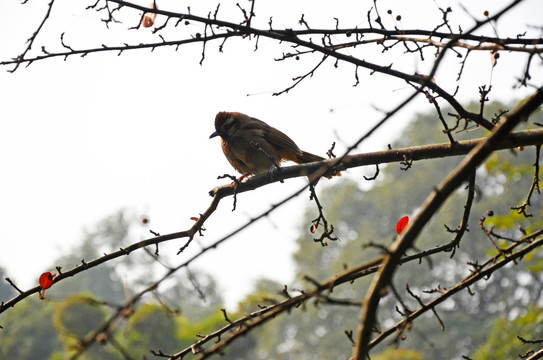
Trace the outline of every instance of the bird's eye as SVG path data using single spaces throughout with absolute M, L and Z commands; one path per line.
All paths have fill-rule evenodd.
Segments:
M 228 130 L 232 128 L 234 124 L 234 119 L 232 118 L 228 118 L 222 126 L 224 130 Z

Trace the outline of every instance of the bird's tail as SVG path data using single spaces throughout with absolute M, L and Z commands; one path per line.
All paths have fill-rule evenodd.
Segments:
M 314 154 L 303 151 L 301 151 L 301 155 L 298 155 L 295 161 L 295 162 L 299 164 L 306 163 L 314 162 L 324 160 L 324 158 Z
M 324 160 L 324 158 L 314 154 L 303 151 L 301 151 L 301 155 L 298 155 L 293 161 L 299 164 L 314 162 Z M 334 176 L 341 176 L 341 172 L 337 172 Z M 330 180 L 331 176 L 325 176 Z

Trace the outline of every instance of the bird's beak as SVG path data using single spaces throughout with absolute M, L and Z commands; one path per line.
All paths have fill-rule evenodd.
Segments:
M 212 138 L 218 136 L 220 136 L 220 133 L 217 131 L 216 131 L 212 133 L 209 138 L 211 139 Z

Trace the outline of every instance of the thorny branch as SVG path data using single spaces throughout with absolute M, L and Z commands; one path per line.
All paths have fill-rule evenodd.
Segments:
M 51 0 L 51 1 L 48 5 L 47 11 L 42 21 L 39 25 L 37 29 L 27 41 L 28 44 L 24 51 L 12 62 L 15 66 L 10 72 L 16 71 L 20 64 L 24 62 L 28 62 L 28 66 L 32 61 L 25 58 L 28 52 L 31 50 L 34 43 L 39 34 L 50 15 L 55 0 Z M 0 62 L 0 65 L 4 65 L 4 62 Z M 45 52 L 44 48 L 41 50 Z
M 536 156 L 534 164 L 534 174 L 531 186 L 527 196 L 523 204 L 515 207 L 511 207 L 512 210 L 516 210 L 520 214 L 524 215 L 526 217 L 530 217 L 534 215 L 526 212 L 526 208 L 531 205 L 530 201 L 535 189 L 540 194 L 540 185 L 539 172 L 540 168 L 539 165 L 540 153 L 541 145 L 536 145 Z
M 517 48 L 508 48 L 504 45 L 518 45 L 523 52 L 530 48 L 533 54 L 543 52 L 543 40 L 539 39 L 511 38 L 502 38 L 474 35 L 470 32 L 458 34 L 419 30 L 388 30 L 383 27 L 379 29 L 373 27 L 365 29 L 310 29 L 298 30 L 288 29 L 282 30 L 278 29 L 264 30 L 250 27 L 250 21 L 253 15 L 253 8 L 249 11 L 250 16 L 245 15 L 245 20 L 240 24 L 217 19 L 217 15 L 205 17 L 196 16 L 190 13 L 179 13 L 155 9 L 151 10 L 142 6 L 121 0 L 106 0 L 120 6 L 146 12 L 150 12 L 170 18 L 186 21 L 192 21 L 203 24 L 207 27 L 217 27 L 217 29 L 229 29 L 222 33 L 215 33 L 208 35 L 199 33 L 189 38 L 172 41 L 161 41 L 156 43 L 118 46 L 111 46 L 103 45 L 96 48 L 56 53 L 48 53 L 31 58 L 19 57 L 9 61 L 2 61 L 0 65 L 17 65 L 60 56 L 65 58 L 72 55 L 80 55 L 85 56 L 93 52 L 116 51 L 120 53 L 124 51 L 165 46 L 177 46 L 197 42 L 206 43 L 213 40 L 250 35 L 257 37 L 265 37 L 292 44 L 298 56 L 304 52 L 297 48 L 306 48 L 309 53 L 317 52 L 323 55 L 322 61 L 312 70 L 305 75 L 298 78 L 295 85 L 314 72 L 328 56 L 353 64 L 357 67 L 367 68 L 373 72 L 380 72 L 412 83 L 419 84 L 430 89 L 446 100 L 464 118 L 471 120 L 488 129 L 492 128 L 492 124 L 481 116 L 467 111 L 448 93 L 435 83 L 428 80 L 433 77 L 436 68 L 426 77 L 404 73 L 396 70 L 389 66 L 382 66 L 351 56 L 346 55 L 338 51 L 337 44 L 325 43 L 324 39 L 340 35 L 360 37 L 366 35 L 372 35 L 383 36 L 381 42 L 393 40 L 402 43 L 406 43 L 405 36 L 425 36 L 451 40 L 447 43 L 438 45 L 442 47 L 436 66 L 440 61 L 441 57 L 445 50 L 461 46 L 462 41 L 472 41 L 479 44 L 487 43 L 500 45 L 504 50 L 517 51 Z M 485 20 L 478 23 L 478 27 L 488 22 L 495 21 L 505 12 L 520 1 L 517 0 L 504 10 Z M 302 37 L 313 35 L 323 35 L 323 45 L 319 45 Z M 102 12 L 110 7 L 98 8 L 99 1 L 92 7 Z M 478 48 L 473 46 L 470 51 L 478 50 L 487 51 L 486 47 Z M 410 42 L 417 42 L 417 38 L 409 38 Z M 356 42 L 349 45 L 353 47 L 361 44 Z M 286 92 L 293 87 L 289 87 L 278 94 Z M 401 39 L 394 39 L 400 35 Z M 344 48 L 346 44 L 339 47 Z
M 330 239 L 328 240 L 335 241 L 339 239 L 333 234 L 334 229 L 333 225 L 328 226 L 328 222 L 325 217 L 323 212 L 323 208 L 316 194 L 314 185 L 310 183 L 309 187 L 310 193 L 310 200 L 314 200 L 317 206 L 318 211 L 319 215 L 316 219 L 312 221 L 312 225 L 310 231 L 312 234 L 315 233 L 322 220 L 322 225 L 324 228 L 322 235 L 318 238 L 315 238 L 314 241 L 320 243 L 323 247 L 328 245 L 325 239 Z
M 302 291 L 299 295 L 288 298 L 276 304 L 268 306 L 244 316 L 205 336 L 200 340 L 189 347 L 173 355 L 163 355 L 171 360 L 181 359 L 195 348 L 201 349 L 202 353 L 201 359 L 207 358 L 224 350 L 230 343 L 281 314 L 288 312 L 313 298 L 332 291 L 336 287 L 350 283 L 356 279 L 373 274 L 379 270 L 382 264 L 381 259 L 376 259 L 332 277 L 321 284 L 309 278 L 305 278 L 316 286 L 312 289 Z M 507 250 L 511 255 L 500 260 L 501 255 L 499 254 L 487 260 L 476 270 L 448 290 L 440 292 L 440 296 L 425 304 L 421 303 L 421 307 L 408 313 L 401 321 L 380 333 L 369 346 L 373 347 L 383 340 L 400 329 L 407 323 L 411 322 L 428 311 L 435 311 L 435 307 L 462 290 L 466 289 L 472 284 L 500 269 L 512 261 L 522 258 L 525 254 L 543 245 L 543 230 L 539 230 L 510 246 Z M 403 257 L 400 263 L 405 264 L 411 261 L 419 260 L 426 257 L 430 254 L 436 254 L 447 250 L 447 245 L 437 250 L 433 249 L 412 255 Z M 214 339 L 220 339 L 207 351 L 203 351 L 203 345 Z M 512 251 L 522 244 L 526 244 L 524 248 L 514 253 Z M 224 335 L 231 331 L 235 331 L 231 335 L 223 339 Z
M 326 168 L 337 166 L 336 159 L 330 159 L 319 162 L 285 167 L 281 167 L 281 171 L 274 180 L 265 174 L 257 175 L 242 183 L 219 186 L 210 191 L 210 196 L 214 197 L 208 208 L 188 230 L 152 237 L 98 258 L 60 274 L 55 278 L 54 283 L 62 281 L 88 269 L 98 266 L 103 263 L 129 254 L 136 250 L 176 239 L 188 238 L 181 250 L 185 249 L 191 242 L 193 237 L 200 231 L 207 220 L 215 211 L 221 199 L 238 194 L 257 189 L 271 183 L 296 177 L 305 177 L 309 173 L 320 171 L 326 174 Z M 452 148 L 449 143 L 392 150 L 340 157 L 342 159 L 341 168 L 352 168 L 367 165 L 374 165 L 401 161 L 405 153 L 415 160 L 420 160 L 450 156 L 464 155 L 483 142 L 485 138 L 467 141 L 460 141 Z M 494 145 L 493 151 L 537 144 L 543 142 L 543 130 L 529 130 L 511 134 L 508 139 Z M 297 196 L 305 191 L 305 187 L 283 201 L 273 206 L 267 211 L 252 220 L 233 233 L 215 243 L 210 247 L 215 247 L 228 238 L 243 230 L 259 219 L 266 216 L 281 204 Z M 37 286 L 24 292 L 0 306 L 0 313 L 13 306 L 20 301 L 33 294 L 39 292 L 40 288 Z
M 507 136 L 517 122 L 526 117 L 542 102 L 540 90 L 517 110 L 506 118 L 496 130 L 494 122 L 484 118 L 483 111 L 489 89 L 481 88 L 481 107 L 479 113 L 471 113 L 458 103 L 454 96 L 433 82 L 433 77 L 446 51 L 451 50 L 462 58 L 461 50 L 465 51 L 458 75 L 460 79 L 468 54 L 478 51 L 507 51 L 529 54 L 524 74 L 518 81 L 524 87 L 532 77 L 529 72 L 532 60 L 543 53 L 543 39 L 487 37 L 473 34 L 474 29 L 497 20 L 520 1 L 514 1 L 508 7 L 483 21 L 477 21 L 476 26 L 467 32 L 454 33 L 448 22 L 449 9 L 442 11 L 444 22 L 431 31 L 402 29 L 387 30 L 376 7 L 378 29 L 369 21 L 369 28 L 340 29 L 337 19 L 335 29 L 311 29 L 302 15 L 300 22 L 306 27 L 302 30 L 288 29 L 273 29 L 271 18 L 269 24 L 270 28 L 263 30 L 253 27 L 255 1 L 250 1 L 251 5 L 249 12 L 238 4 L 244 19 L 239 23 L 223 21 L 218 18 L 218 6 L 213 16 L 199 17 L 189 13 L 179 13 L 156 9 L 150 9 L 121 0 L 106 0 L 104 7 L 99 7 L 103 0 L 99 0 L 88 8 L 107 13 L 104 23 L 116 22 L 115 15 L 123 8 L 155 13 L 166 17 L 165 23 L 154 30 L 158 32 L 175 22 L 191 21 L 206 25 L 204 33 L 167 42 L 160 34 L 161 41 L 155 43 L 115 46 L 106 45 L 78 50 L 65 42 L 64 33 L 59 37 L 64 52 L 49 52 L 42 45 L 42 55 L 29 55 L 37 37 L 50 15 L 54 0 L 50 1 L 47 12 L 37 30 L 30 38 L 26 49 L 18 56 L 8 61 L 1 61 L 0 65 L 13 65 L 12 72 L 18 69 L 21 64 L 31 65 L 35 61 L 58 57 L 66 59 L 71 56 L 114 51 L 120 54 L 125 51 L 166 46 L 180 46 L 192 43 L 203 43 L 202 62 L 205 56 L 206 43 L 221 39 L 223 45 L 227 38 L 257 38 L 264 37 L 291 45 L 295 52 L 285 54 L 280 60 L 316 53 L 323 55 L 322 60 L 309 72 L 294 79 L 293 85 L 273 95 L 286 93 L 307 77 L 311 77 L 328 57 L 343 61 L 368 70 L 388 75 L 407 82 L 416 88 L 415 93 L 408 97 L 348 149 L 343 156 L 315 163 L 283 168 L 277 178 L 271 179 L 264 175 L 255 176 L 247 181 L 215 188 L 209 194 L 214 197 L 209 207 L 188 230 L 148 239 L 88 262 L 62 273 L 55 279 L 55 283 L 94 267 L 150 245 L 157 244 L 175 239 L 187 239 L 180 252 L 187 248 L 196 234 L 200 234 L 206 221 L 215 211 L 222 198 L 262 187 L 270 183 L 315 172 L 320 176 L 325 175 L 333 169 L 344 169 L 372 164 L 403 161 L 410 166 L 414 160 L 468 154 L 462 164 L 431 195 L 408 229 L 382 257 L 349 270 L 321 284 L 306 278 L 316 287 L 297 296 L 291 296 L 276 305 L 269 306 L 231 322 L 224 311 L 227 325 L 170 358 L 180 358 L 189 352 L 200 351 L 202 345 L 214 337 L 220 341 L 202 354 L 202 359 L 219 353 L 232 341 L 278 315 L 298 306 L 313 297 L 330 298 L 326 293 L 339 285 L 379 271 L 364 304 L 364 313 L 357 336 L 348 335 L 355 346 L 354 354 L 357 359 L 365 358 L 369 349 L 428 310 L 435 311 L 435 306 L 454 294 L 511 262 L 515 261 L 542 244 L 541 231 L 513 243 L 510 247 L 499 251 L 498 255 L 479 266 L 470 275 L 450 289 L 439 291 L 439 297 L 425 304 L 418 298 L 420 309 L 406 312 L 403 320 L 371 339 L 368 331 L 374 328 L 375 320 L 367 313 L 375 312 L 382 292 L 390 283 L 395 267 L 399 264 L 429 256 L 438 252 L 451 251 L 453 255 L 465 231 L 475 189 L 475 169 L 491 151 L 519 146 L 536 145 L 536 158 L 534 180 L 524 205 L 515 209 L 529 217 L 525 210 L 535 189 L 539 192 L 539 152 L 543 137 L 543 131 L 526 131 Z M 424 94 L 434 106 L 450 143 L 354 155 L 349 155 L 359 144 L 420 93 Z M 422 227 L 452 191 L 460 186 L 465 179 L 469 179 L 468 194 L 462 220 L 457 230 L 448 230 L 457 234 L 449 244 L 405 257 L 406 250 L 411 247 Z M 407 74 L 388 66 L 380 66 L 339 51 L 371 43 L 382 45 L 383 52 L 401 43 L 408 52 L 423 55 L 423 49 L 432 48 L 439 54 L 429 75 Z M 312 185 L 308 185 L 278 203 L 237 229 L 221 238 L 177 266 L 169 269 L 166 275 L 132 297 L 100 327 L 83 339 L 84 348 L 95 341 L 100 334 L 109 333 L 125 312 L 133 308 L 145 293 L 155 290 L 169 276 L 249 226 L 304 191 L 309 186 L 319 210 L 318 224 L 322 219 L 326 232 L 331 236 L 334 227 L 328 232 L 328 227 Z M 456 142 L 447 127 L 436 98 L 444 99 L 458 112 L 457 125 L 462 119 L 494 131 L 490 137 L 466 142 Z M 39 286 L 23 292 L 8 280 L 21 294 L 0 306 L 0 313 L 39 290 Z M 357 37 L 354 41 L 333 41 L 338 36 Z M 234 329 L 234 334 L 221 342 L 221 335 Z M 322 44 L 314 43 L 310 36 L 322 36 Z M 438 32 L 443 26 L 449 32 Z M 110 3 L 116 4 L 117 8 L 111 8 Z M 518 246 L 525 246 L 514 253 Z M 371 9 L 367 16 L 370 21 Z M 496 236 L 489 231 L 488 236 Z
M 540 230 L 522 239 L 505 249 L 510 255 L 504 257 L 500 254 L 490 258 L 478 267 L 472 271 L 472 273 L 447 290 L 440 292 L 440 296 L 423 305 L 418 309 L 410 313 L 401 321 L 382 332 L 370 342 L 369 347 L 374 347 L 399 329 L 403 328 L 404 324 L 412 321 L 429 310 L 433 310 L 437 305 L 443 302 L 455 294 L 465 289 L 482 279 L 488 278 L 489 275 L 510 263 L 522 258 L 526 254 L 543 245 L 543 238 L 539 238 L 543 234 L 543 230 Z M 512 251 L 522 244 L 529 244 L 515 252 Z
M 506 137 L 519 122 L 527 119 L 543 102 L 543 88 L 539 88 L 529 99 L 502 120 L 494 132 L 484 141 L 472 150 L 450 175 L 441 183 L 427 199 L 419 212 L 405 231 L 395 242 L 385 256 L 384 264 L 379 273 L 374 279 L 365 300 L 365 306 L 362 313 L 361 322 L 358 329 L 357 342 L 353 352 L 353 358 L 359 360 L 365 359 L 369 350 L 368 346 L 371 340 L 371 332 L 376 320 L 376 310 L 379 304 L 382 292 L 389 284 L 403 253 L 413 245 L 417 236 L 432 216 L 440 208 L 443 203 L 482 162 L 492 152 L 488 149 Z
M 461 222 L 457 229 L 451 230 L 445 225 L 447 231 L 451 232 L 456 234 L 454 239 L 451 242 L 452 248 L 450 257 L 452 258 L 455 254 L 457 248 L 459 248 L 460 242 L 463 236 L 468 229 L 468 222 L 470 213 L 474 198 L 475 192 L 475 182 L 476 172 L 475 171 L 469 176 L 468 185 L 468 195 L 464 206 L 464 210 Z

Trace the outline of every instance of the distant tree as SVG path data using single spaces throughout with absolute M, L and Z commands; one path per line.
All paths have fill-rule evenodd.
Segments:
M 0 331 L 1 340 L 0 343 L 0 358 L 5 359 L 29 360 L 39 358 L 47 359 L 51 357 L 54 352 L 61 349 L 61 345 L 57 338 L 57 334 L 53 325 L 52 315 L 53 313 L 53 307 L 40 303 L 35 299 L 30 299 L 5 314 L 2 318 L 3 327 Z
M 412 90 L 400 100 L 392 87 L 381 97 L 391 104 L 364 134 L 354 127 L 348 130 L 358 135 L 338 157 L 331 146 L 328 160 L 279 169 L 276 176 L 261 174 L 212 189 L 210 206 L 204 211 L 195 211 L 194 224 L 184 231 L 125 241 L 129 233 L 117 227 L 105 239 L 118 246 L 105 251 L 101 245 L 88 251 L 97 258 L 77 262 L 72 268 L 61 266 L 50 293 L 73 278 L 81 279 L 99 268 L 101 281 L 110 273 L 111 286 L 85 282 L 88 291 L 109 288 L 111 300 L 122 301 L 109 309 L 100 324 L 86 335 L 79 331 L 74 359 L 92 351 L 96 343 L 106 343 L 127 359 L 130 351 L 117 341 L 116 330 L 152 293 L 159 297 L 170 279 L 182 287 L 178 272 L 187 269 L 186 280 L 199 294 L 204 292 L 187 270 L 194 260 L 205 255 L 245 227 L 265 217 L 299 194 L 308 192 L 315 206 L 303 224 L 312 234 L 296 257 L 305 281 L 294 288 L 285 286 L 275 303 L 259 306 L 244 314 L 199 313 L 212 324 L 189 345 L 166 354 L 159 348 L 154 355 L 174 359 L 195 355 L 201 359 L 229 351 L 236 357 L 236 346 L 252 353 L 254 337 L 245 344 L 238 340 L 256 334 L 276 343 L 257 354 L 270 358 L 344 358 L 350 353 L 353 360 L 362 360 L 382 351 L 381 356 L 389 356 L 386 345 L 421 338 L 428 344 L 448 345 L 454 327 L 459 335 L 449 353 L 454 356 L 471 350 L 469 338 L 481 343 L 491 323 L 477 315 L 520 310 L 516 297 L 520 290 L 525 298 L 538 300 L 540 277 L 525 266 L 540 264 L 542 237 L 539 158 L 543 137 L 542 122 L 535 118 L 543 101 L 543 83 L 533 74 L 542 57 L 541 25 L 529 26 L 518 20 L 507 34 L 496 28 L 523 0 L 515 0 L 492 12 L 472 13 L 461 4 L 435 8 L 433 25 L 422 28 L 403 28 L 402 16 L 378 2 L 342 4 L 356 17 L 347 21 L 333 14 L 341 8 L 326 8 L 328 23 L 314 25 L 311 18 L 317 4 L 307 8 L 297 21 L 283 26 L 274 11 L 259 13 L 255 0 L 237 4 L 219 3 L 193 14 L 190 4 L 165 6 L 155 1 L 147 7 L 122 0 L 98 0 L 85 5 L 85 10 L 102 17 L 93 21 L 130 40 L 130 32 L 145 27 L 154 27 L 149 41 L 120 41 L 96 38 L 91 46 L 84 38 L 68 38 L 69 29 L 61 30 L 55 43 L 41 42 L 48 23 L 65 24 L 53 9 L 64 4 L 52 0 L 21 51 L 0 62 L 10 72 L 53 58 L 68 60 L 93 54 L 112 53 L 122 56 L 125 52 L 163 47 L 176 50 L 196 43 L 203 47 L 199 61 L 202 65 L 212 43 L 221 51 L 235 39 L 257 51 L 276 43 L 281 49 L 276 61 L 307 59 L 314 63 L 293 78 L 293 84 L 272 94 L 283 95 L 325 69 L 324 63 L 350 72 L 355 87 L 361 84 L 360 73 L 380 76 L 365 76 L 364 86 L 373 90 L 375 83 L 385 78 Z M 248 223 L 173 266 L 160 264 L 158 244 L 175 239 L 185 239 L 178 253 L 184 252 L 201 233 L 222 199 L 233 197 L 250 190 L 258 190 L 271 183 L 310 174 L 311 182 L 293 194 L 278 195 L 276 204 L 266 212 L 251 214 Z M 495 112 L 489 110 L 489 94 L 494 91 L 492 77 L 473 94 L 480 104 L 471 109 L 440 74 L 446 73 L 461 81 L 468 70 L 491 74 L 506 54 L 514 56 L 519 66 L 504 75 L 515 79 L 515 88 L 507 88 L 511 99 L 524 97 L 517 105 Z M 426 99 L 430 114 L 412 130 L 412 137 L 404 136 L 384 152 L 354 154 L 358 146 L 385 124 L 404 125 L 397 114 L 416 98 Z M 162 266 L 162 276 L 137 283 L 122 299 L 116 270 L 134 262 L 135 255 L 145 253 L 157 268 Z M 155 310 L 151 318 L 146 317 L 147 304 L 134 322 L 132 340 L 141 347 L 158 339 L 145 331 L 145 323 L 164 325 L 168 332 L 163 345 L 170 348 L 175 323 Z M 312 180 L 370 164 L 376 171 L 366 179 L 378 179 L 370 191 L 362 191 L 354 180 L 326 187 L 320 181 L 317 194 Z M 18 314 L 14 306 L 41 289 L 37 287 L 23 292 L 0 306 L 0 313 Z M 470 62 L 474 54 L 485 54 L 489 60 L 484 69 Z M 405 215 L 410 215 L 409 226 L 395 234 L 396 222 Z M 536 284 L 525 284 L 506 272 L 531 276 Z M 503 149 L 520 155 L 516 161 L 496 153 Z M 421 354 L 400 350 L 396 355 L 415 358 Z M 343 341 L 326 335 L 343 331 Z M 11 348 L 8 357 L 27 349 Z M 435 358 L 431 345 L 423 353 Z M 531 3 L 534 14 L 541 10 L 539 4 Z M 264 329 L 267 323 L 277 323 L 279 327 Z M 12 318 L 8 326 L 16 327 L 17 319 Z M 313 301 L 319 306 L 313 310 L 307 305 Z M 379 53 L 367 50 L 376 45 Z M 333 88 L 324 90 L 334 97 Z M 294 313 L 292 319 L 280 315 Z M 440 143 L 427 143 L 428 138 Z
M 15 295 L 15 291 L 12 286 L 11 286 L 6 282 L 0 282 L 0 301 L 5 301 L 14 296 Z M 0 278 L 5 280 L 6 274 L 5 270 L 1 267 L 0 268 Z
M 440 168 L 454 168 L 462 158 L 451 158 L 415 163 L 407 172 L 395 163 L 380 169 L 379 177 L 370 190 L 362 190 L 359 184 L 352 181 L 343 181 L 328 187 L 321 196 L 321 203 L 326 210 L 328 221 L 337 225 L 335 233 L 340 240 L 329 243 L 324 252 L 314 246 L 313 235 L 303 228 L 297 241 L 299 248 L 295 255 L 299 282 L 294 287 L 303 287 L 309 279 L 318 283 L 326 280 L 328 273 L 339 273 L 357 263 L 369 261 L 393 241 L 395 222 L 403 215 L 412 213 L 441 174 Z M 517 225 L 542 227 L 543 207 L 539 202 L 533 204 L 534 220 L 524 222 L 524 218 L 508 207 L 523 200 L 532 181 L 533 167 L 529 165 L 534 154 L 532 150 L 495 152 L 479 176 L 479 181 L 467 226 L 468 230 L 451 258 L 451 250 L 425 260 L 409 262 L 401 265 L 401 271 L 395 276 L 394 287 L 404 301 L 402 302 L 391 292 L 382 298 L 383 307 L 379 313 L 379 327 L 401 321 L 404 304 L 413 311 L 418 302 L 406 292 L 406 286 L 427 302 L 437 290 L 444 291 L 471 272 L 468 262 L 475 262 L 488 256 L 490 241 L 481 237 L 480 218 L 484 217 L 503 234 L 518 235 Z M 442 331 L 437 317 L 423 317 L 406 326 L 396 340 L 398 345 L 419 350 L 427 357 L 454 358 L 468 354 L 486 341 L 488 332 L 496 319 L 504 313 L 517 314 L 522 312 L 526 304 L 542 302 L 543 277 L 539 271 L 541 262 L 540 251 L 535 251 L 530 258 L 504 270 L 495 272 L 488 278 L 435 308 L 447 331 Z M 293 311 L 289 319 L 274 322 L 278 343 L 290 341 L 291 347 L 287 354 L 281 354 L 282 359 L 296 359 L 299 353 L 311 347 L 311 355 L 305 354 L 306 359 L 333 358 L 341 357 L 343 348 L 331 345 L 348 341 L 345 331 L 353 331 L 358 321 L 357 294 L 368 292 L 370 281 L 366 278 L 356 280 L 351 287 L 335 287 L 331 293 L 320 296 L 313 307 L 309 305 L 302 311 Z M 422 234 L 417 248 L 412 249 L 407 255 L 449 243 L 456 233 L 448 230 L 461 221 L 462 215 L 456 210 L 462 207 L 466 197 L 466 189 L 459 189 L 432 220 Z M 419 144 L 440 142 L 435 128 L 439 124 L 432 123 L 432 114 L 420 114 L 403 132 L 402 138 L 390 145 L 397 149 L 404 143 Z M 309 223 L 315 216 L 314 207 L 307 207 L 304 223 Z M 488 111 L 499 111 L 505 105 L 489 104 Z M 466 133 L 466 137 L 477 137 L 475 133 Z M 514 184 L 507 192 L 504 184 Z M 543 121 L 540 114 L 534 121 Z M 339 304 L 352 305 L 339 308 Z
M 472 355 L 473 360 L 491 359 L 499 359 L 528 358 L 531 356 L 539 356 L 536 352 L 541 354 L 541 343 L 543 343 L 543 309 L 539 307 L 529 307 L 523 315 L 511 320 L 501 317 L 496 320 L 485 344 Z M 517 336 L 510 336 L 514 334 Z

